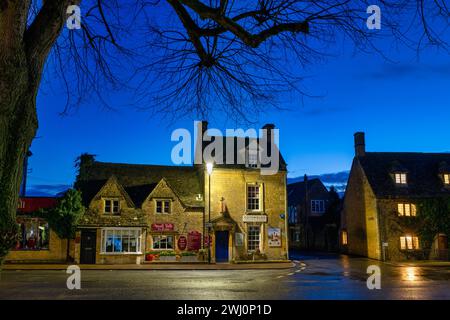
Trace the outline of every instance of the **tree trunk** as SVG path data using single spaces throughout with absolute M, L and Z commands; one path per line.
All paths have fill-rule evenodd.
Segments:
M 66 256 L 66 262 L 71 262 L 70 251 L 70 240 L 68 237 L 67 241 Z
M 0 261 L 3 261 L 8 252 L 17 243 L 17 226 L 15 218 L 18 205 L 18 195 L 23 172 L 23 161 L 37 130 L 37 121 L 35 103 L 37 89 L 32 77 L 29 77 L 29 68 L 24 50 L 10 48 L 11 50 L 0 51 L 0 236 Z

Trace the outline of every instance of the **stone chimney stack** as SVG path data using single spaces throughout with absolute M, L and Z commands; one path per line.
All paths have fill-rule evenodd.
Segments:
M 267 155 L 271 157 L 272 153 L 271 147 L 274 142 L 274 138 L 272 134 L 272 130 L 275 129 L 275 125 L 273 124 L 266 124 L 261 128 L 267 130 L 266 132 L 267 136 Z
M 356 132 L 354 135 L 355 154 L 356 157 L 360 157 L 365 156 L 366 151 L 365 148 L 365 133 L 363 132 Z

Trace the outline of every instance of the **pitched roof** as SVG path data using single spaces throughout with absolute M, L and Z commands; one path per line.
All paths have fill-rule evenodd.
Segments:
M 363 156 L 357 157 L 374 192 L 378 198 L 388 198 L 392 197 L 396 198 L 407 197 L 425 197 L 434 196 L 442 194 L 450 194 L 450 190 L 443 185 L 443 182 L 439 175 L 450 163 L 450 153 L 415 153 L 383 152 L 368 152 Z M 392 174 L 399 170 L 407 173 L 407 186 L 396 186 Z
M 289 206 L 303 204 L 305 200 L 306 190 L 307 185 L 310 193 L 315 193 L 318 191 L 328 192 L 328 191 L 320 179 L 314 178 L 316 179 L 307 180 L 307 184 L 303 181 L 298 182 L 287 185 L 288 201 Z
M 222 159 L 223 164 L 215 164 L 215 166 L 222 168 L 245 168 L 245 164 L 237 164 L 238 160 L 238 154 L 241 155 L 242 159 L 245 163 L 245 153 L 248 149 L 252 142 L 259 148 L 264 148 L 264 146 L 259 146 L 260 138 L 243 137 L 231 136 L 211 136 L 211 141 L 205 141 L 203 145 L 203 149 L 218 139 L 222 139 L 223 149 L 222 154 L 216 154 L 216 157 Z M 278 152 L 279 156 L 279 171 L 287 171 L 287 165 L 281 153 L 276 145 L 274 145 L 275 150 L 269 150 L 268 155 L 274 154 L 271 152 Z M 227 146 L 230 142 L 233 148 L 234 158 L 234 164 L 226 164 L 227 156 Z M 269 167 L 270 163 L 266 165 L 261 165 L 261 167 Z M 242 145 L 244 148 L 237 149 Z M 217 152 L 219 150 L 214 150 Z
M 77 186 L 82 192 L 85 203 L 89 203 L 92 199 L 111 176 L 115 176 L 120 184 L 132 199 L 136 206 L 140 206 L 145 199 L 163 178 L 169 183 L 179 197 L 183 204 L 189 207 L 203 207 L 203 201 L 196 200 L 196 194 L 203 194 L 201 172 L 194 167 L 129 164 L 98 162 L 96 161 L 87 167 L 83 179 L 77 182 Z

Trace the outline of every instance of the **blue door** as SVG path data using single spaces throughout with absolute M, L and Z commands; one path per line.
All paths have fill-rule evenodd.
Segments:
M 217 231 L 216 234 L 215 252 L 216 258 L 216 262 L 228 262 L 228 248 L 229 232 L 227 231 Z

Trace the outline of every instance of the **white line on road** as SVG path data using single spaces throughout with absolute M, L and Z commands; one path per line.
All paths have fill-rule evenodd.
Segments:
M 294 273 L 289 273 L 288 276 L 290 276 L 294 275 Z

